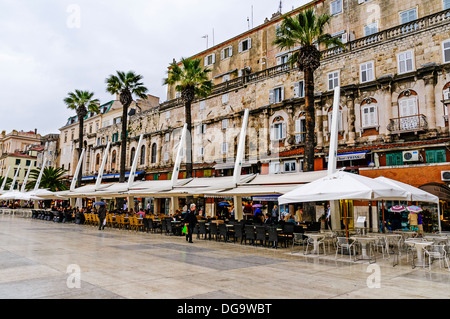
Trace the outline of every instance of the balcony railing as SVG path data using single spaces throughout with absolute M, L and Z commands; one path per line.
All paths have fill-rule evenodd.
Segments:
M 428 129 L 428 125 L 426 116 L 421 114 L 416 115 L 403 117 L 391 119 L 389 125 L 388 123 L 387 129 L 393 134 L 398 134 L 402 133 L 422 131 Z
M 370 45 L 374 44 L 378 44 L 407 35 L 430 28 L 442 23 L 446 23 L 450 22 L 450 9 L 439 12 L 383 31 L 346 43 L 344 48 L 333 47 L 322 51 L 322 59 L 331 58 L 338 55 L 365 48 Z M 262 80 L 269 77 L 285 73 L 291 71 L 297 70 L 297 66 L 293 66 L 289 63 L 279 65 L 243 76 L 234 79 L 214 86 L 212 93 L 217 94 L 233 89 L 241 87 L 247 83 Z M 168 109 L 179 105 L 183 102 L 179 97 L 165 102 L 161 104 L 160 109 Z
M 443 11 L 424 17 L 415 20 L 389 29 L 384 30 L 374 34 L 358 39 L 352 41 L 345 44 L 345 48 L 332 48 L 322 51 L 322 58 L 324 59 L 348 52 L 354 51 L 369 46 L 367 45 L 376 44 L 397 38 L 406 35 L 429 28 L 441 23 L 450 21 L 450 9 L 448 9 Z

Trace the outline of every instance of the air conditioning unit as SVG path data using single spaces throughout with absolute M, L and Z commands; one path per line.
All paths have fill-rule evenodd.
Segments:
M 450 171 L 441 171 L 441 177 L 442 181 L 446 182 L 450 181 Z
M 341 37 L 341 42 L 344 43 L 344 44 L 348 42 L 348 37 L 347 33 L 343 33 Z
M 444 99 L 445 100 L 450 100 L 450 88 L 447 89 L 443 91 Z
M 408 162 L 419 161 L 420 157 L 419 156 L 419 151 L 406 151 L 404 152 L 403 153 L 403 160 L 404 162 Z

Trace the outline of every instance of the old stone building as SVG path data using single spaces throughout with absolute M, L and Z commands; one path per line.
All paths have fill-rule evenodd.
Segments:
M 315 170 L 327 169 L 328 151 L 334 87 L 340 86 L 338 167 L 374 177 L 381 175 L 392 177 L 398 174 L 404 182 L 419 187 L 432 183 L 447 187 L 442 177 L 450 168 L 448 107 L 450 103 L 450 0 L 421 1 L 417 0 L 320 0 L 311 2 L 286 14 L 276 13 L 262 24 L 191 57 L 201 59 L 204 67 L 210 68 L 214 87 L 210 97 L 197 100 L 192 104 L 194 177 L 231 175 L 244 111 L 249 108 L 250 114 L 243 173 L 282 174 L 301 171 L 305 134 L 303 73 L 286 62 L 295 49 L 282 51 L 273 44 L 277 29 L 286 15 L 295 15 L 309 7 L 314 7 L 317 14 L 331 14 L 331 20 L 325 31 L 335 37 L 339 37 L 345 45 L 345 49 L 320 47 L 322 54 L 321 67 L 315 72 L 316 148 Z M 138 170 L 145 179 L 169 179 L 184 122 L 183 104 L 173 86 L 168 86 L 167 101 L 129 117 L 128 169 L 134 156 L 139 156 Z M 119 152 L 116 133 L 121 129 L 117 123 L 107 127 L 97 127 L 92 145 L 85 176 L 94 175 L 108 139 L 113 142 L 107 169 L 110 173 L 118 170 Z M 76 124 L 67 123 L 61 138 L 78 128 Z M 146 138 L 141 150 L 136 149 L 140 134 Z M 73 150 L 75 144 L 65 145 Z M 67 157 L 67 165 L 73 160 Z

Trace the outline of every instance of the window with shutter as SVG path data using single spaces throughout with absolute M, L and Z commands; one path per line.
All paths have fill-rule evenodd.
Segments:
M 413 21 L 417 19 L 417 12 L 416 8 L 413 8 L 399 13 L 400 17 L 400 23 L 402 24 L 407 23 Z
M 361 83 L 369 82 L 374 80 L 374 63 L 372 62 L 368 62 L 360 65 L 360 73 L 361 77 L 360 79 Z
M 304 87 L 304 81 L 300 81 L 300 82 L 294 84 L 294 97 L 297 98 L 301 98 L 305 96 Z
M 364 105 L 361 110 L 362 114 L 362 127 L 364 128 L 377 126 L 378 124 L 377 104 L 370 104 L 368 105 Z
M 336 1 L 332 1 L 330 5 L 330 11 L 331 15 L 334 15 L 342 12 L 342 0 L 334 0 Z
M 426 151 L 426 159 L 427 163 L 442 163 L 446 162 L 446 153 L 445 149 L 441 149 L 439 150 L 430 150 Z
M 400 74 L 410 72 L 414 70 L 413 51 L 407 51 L 398 54 L 398 69 Z
M 443 42 L 443 57 L 444 63 L 450 63 L 450 40 L 446 40 L 448 41 Z M 450 0 L 449 1 L 450 3 Z
M 389 166 L 398 166 L 403 165 L 403 154 L 401 153 L 393 153 L 389 154 L 386 154 L 386 165 Z
M 335 87 L 339 86 L 339 71 L 335 71 L 328 74 L 328 89 L 330 90 L 334 90 Z

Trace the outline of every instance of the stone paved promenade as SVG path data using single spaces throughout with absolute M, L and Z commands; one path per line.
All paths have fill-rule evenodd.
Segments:
M 334 254 L 322 257 L 307 257 L 284 248 L 278 250 L 262 247 L 195 239 L 193 244 L 188 244 L 183 238 L 158 234 L 111 229 L 99 231 L 93 226 L 57 223 L 14 216 L 0 215 L 0 299 L 26 299 L 112 299 L 116 298 L 149 299 L 254 299 L 351 298 L 389 299 L 398 298 L 450 298 L 450 271 L 439 268 L 439 263 L 433 264 L 432 272 L 422 268 L 412 269 L 403 257 L 399 266 L 393 267 L 391 261 L 377 258 L 378 273 L 367 262 L 349 262 L 347 258 L 334 259 Z M 378 274 L 380 288 L 369 288 L 378 281 L 371 280 Z

